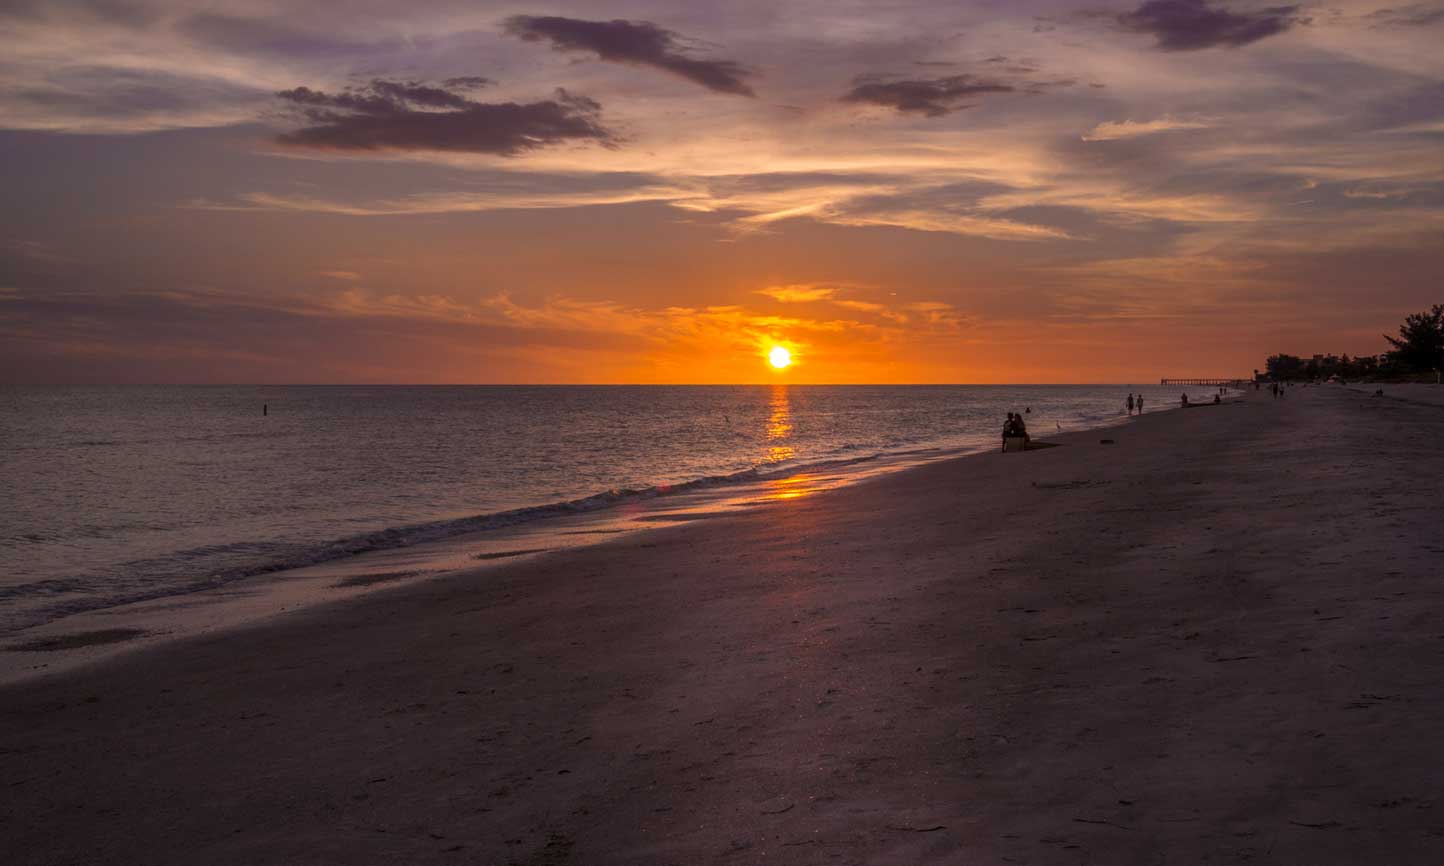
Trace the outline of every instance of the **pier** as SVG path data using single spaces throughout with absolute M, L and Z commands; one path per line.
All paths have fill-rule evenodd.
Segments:
M 1248 378 L 1161 378 L 1160 384 L 1166 386 L 1174 385 L 1197 386 L 1241 386 L 1249 384 L 1252 380 Z

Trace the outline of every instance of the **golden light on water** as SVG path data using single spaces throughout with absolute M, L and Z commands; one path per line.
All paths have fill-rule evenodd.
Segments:
M 791 459 L 796 456 L 795 448 L 788 442 L 793 432 L 787 386 L 779 384 L 773 387 L 769 408 L 770 414 L 767 423 L 766 434 L 769 445 L 765 460 L 770 463 L 776 463 Z
M 789 350 L 782 346 L 774 346 L 770 351 L 768 357 L 769 362 L 775 369 L 784 369 L 791 365 L 792 359 Z

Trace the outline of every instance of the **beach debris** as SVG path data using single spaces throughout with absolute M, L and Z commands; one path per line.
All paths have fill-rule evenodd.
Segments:
M 761 814 L 772 815 L 785 813 L 791 810 L 795 807 L 796 803 L 790 803 L 781 809 L 771 810 L 761 810 Z
M 912 832 L 925 833 L 938 831 L 946 829 L 945 825 L 937 825 L 922 827 L 887 825 L 885 829 L 902 832 Z
M 1091 819 L 1078 817 L 1074 817 L 1072 821 L 1080 823 L 1110 826 L 1115 828 L 1132 831 L 1134 828 L 1119 824 L 1111 821 L 1099 819 Z
M 1109 438 L 1099 439 L 1099 444 L 1105 445 L 1109 445 L 1116 444 L 1115 440 Z

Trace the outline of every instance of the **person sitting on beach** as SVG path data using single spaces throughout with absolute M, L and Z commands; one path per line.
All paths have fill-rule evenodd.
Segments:
M 1214 396 L 1213 403 L 1217 404 L 1221 403 L 1221 399 L 1220 395 L 1216 394 Z
M 1003 450 L 1007 451 L 1007 440 L 1011 438 L 1023 438 L 1025 447 L 1030 439 L 1022 414 L 1010 412 L 1003 428 Z

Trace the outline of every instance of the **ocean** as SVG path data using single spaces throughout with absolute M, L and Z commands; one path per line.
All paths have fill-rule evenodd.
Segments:
M 222 586 L 285 569 L 471 533 L 479 533 L 685 494 L 693 504 L 769 478 L 823 471 L 836 483 L 937 458 L 995 447 L 1006 411 L 1025 411 L 1034 436 L 1120 422 L 1126 393 L 1145 393 L 1149 411 L 1176 406 L 1179 389 L 1154 386 L 675 386 L 222 386 L 0 387 L 0 635 L 80 612 Z M 1212 389 L 1194 388 L 1192 397 L 1206 400 Z

